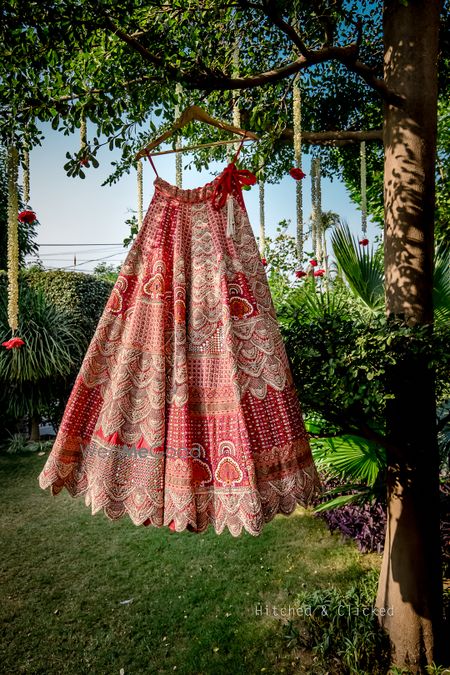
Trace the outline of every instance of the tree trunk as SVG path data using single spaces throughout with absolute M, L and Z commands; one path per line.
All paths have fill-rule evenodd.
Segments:
M 394 664 L 408 667 L 412 673 L 425 672 L 425 665 L 442 658 L 442 581 L 439 522 L 439 474 L 434 377 L 426 355 L 416 356 L 409 350 L 401 361 L 392 367 L 387 379 L 388 391 L 396 397 L 387 401 L 387 437 L 398 449 L 398 454 L 388 451 L 388 515 L 385 548 L 377 598 L 380 620 L 391 640 Z M 438 29 L 440 5 L 436 0 L 410 0 L 404 4 L 398 0 L 384 0 L 385 84 L 406 99 L 403 108 L 385 105 L 384 122 L 385 171 L 384 177 L 386 306 L 387 317 L 401 320 L 407 326 L 427 324 L 431 335 L 433 323 L 434 185 L 436 145 Z
M 30 420 L 31 424 L 30 433 L 30 441 L 39 442 L 40 438 L 40 428 L 39 430 L 40 417 L 35 415 L 33 415 Z

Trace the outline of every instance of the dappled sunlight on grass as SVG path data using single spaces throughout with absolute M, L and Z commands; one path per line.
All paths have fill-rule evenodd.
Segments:
M 277 516 L 257 538 L 246 533 L 235 539 L 227 532 L 218 537 L 211 528 L 204 535 L 134 526 L 128 518 L 112 523 L 102 513 L 93 517 L 81 498 L 73 499 L 66 492 L 54 497 L 38 488 L 37 477 L 46 457 L 0 457 L 2 484 L 0 519 L 4 553 L 2 558 L 3 600 L 1 607 L 5 629 L 5 653 L 1 656 L 6 672 L 30 673 L 71 673 L 79 672 L 112 673 L 124 668 L 125 674 L 143 672 L 215 673 L 294 672 L 299 672 L 298 663 L 290 661 L 280 634 L 280 620 L 257 614 L 260 605 L 287 605 L 305 588 L 312 590 L 332 585 L 344 588 L 358 579 L 367 565 L 352 543 L 342 543 L 337 535 L 331 535 L 322 521 L 300 507 L 291 517 Z

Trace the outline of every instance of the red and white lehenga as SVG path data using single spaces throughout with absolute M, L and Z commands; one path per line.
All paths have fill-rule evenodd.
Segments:
M 244 528 L 254 536 L 278 513 L 291 514 L 298 503 L 306 506 L 320 487 L 299 402 L 277 320 L 265 272 L 243 200 L 241 186 L 251 174 L 237 169 L 233 161 L 210 183 L 198 189 L 179 189 L 157 176 L 154 195 L 140 229 L 122 267 L 84 359 L 66 407 L 54 446 L 39 477 L 39 485 L 57 495 L 65 486 L 72 496 L 84 494 L 94 514 L 102 509 L 111 520 L 128 514 L 135 525 L 168 526 L 175 530 L 204 531 L 210 523 L 218 534 L 226 528 L 237 537 Z M 230 214 L 235 230 L 230 233 Z

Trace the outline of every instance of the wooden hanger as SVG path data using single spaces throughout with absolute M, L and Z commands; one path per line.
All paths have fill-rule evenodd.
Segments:
M 175 122 L 173 126 L 159 137 L 140 150 L 135 157 L 135 161 L 145 156 L 180 129 L 184 127 L 194 120 L 200 121 L 220 129 L 225 130 L 251 140 L 259 140 L 258 136 L 252 132 L 244 130 L 222 121 L 211 117 L 209 114 L 197 105 L 192 105 L 185 110 Z M 218 141 L 195 146 L 178 148 L 157 153 L 154 155 L 167 154 L 183 151 L 185 152 L 204 147 L 208 147 L 230 143 L 236 143 L 236 139 Z

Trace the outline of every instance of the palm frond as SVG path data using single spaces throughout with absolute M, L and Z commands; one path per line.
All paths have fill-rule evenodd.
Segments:
M 317 439 L 311 439 L 312 452 L 317 466 L 335 476 L 356 482 L 360 482 L 372 487 L 376 482 L 381 470 L 386 466 L 386 457 L 384 449 L 374 443 L 357 436 L 346 434 L 341 436 Z
M 7 382 L 21 383 L 32 383 L 48 378 L 68 375 L 77 363 L 86 346 L 85 338 L 72 314 L 50 303 L 42 292 L 31 288 L 25 284 L 21 284 L 19 296 L 19 325 L 17 333 L 26 343 L 19 349 L 8 350 L 2 349 L 0 353 L 0 379 Z M 7 299 L 3 296 L 0 300 L 0 341 L 5 341 L 12 337 L 7 318 Z
M 434 313 L 436 322 L 447 323 L 450 321 L 450 245 L 447 243 L 441 243 L 437 248 L 435 256 L 434 277 L 433 295 Z
M 294 289 L 279 307 L 277 310 L 277 317 L 289 325 L 289 319 L 294 320 L 296 316 L 300 311 L 308 316 L 312 320 L 338 314 L 341 316 L 349 314 L 348 293 L 345 288 L 336 284 L 327 289 L 319 288 L 313 278 L 308 278 L 298 287 Z
M 338 508 L 351 503 L 364 501 L 364 497 L 370 497 L 371 495 L 366 488 L 357 487 L 345 485 L 340 487 L 340 491 L 359 488 L 358 491 L 350 494 L 341 495 L 333 499 L 321 503 L 313 509 L 314 513 L 319 513 Z M 331 494 L 331 491 L 326 493 L 322 496 L 325 498 Z
M 346 221 L 342 221 L 333 231 L 331 237 L 333 251 L 338 263 L 344 274 L 351 289 L 356 297 L 360 299 L 371 311 L 378 311 L 384 304 L 384 272 L 378 259 L 374 254 L 373 247 L 369 250 L 359 245 L 356 239 L 352 234 Z

